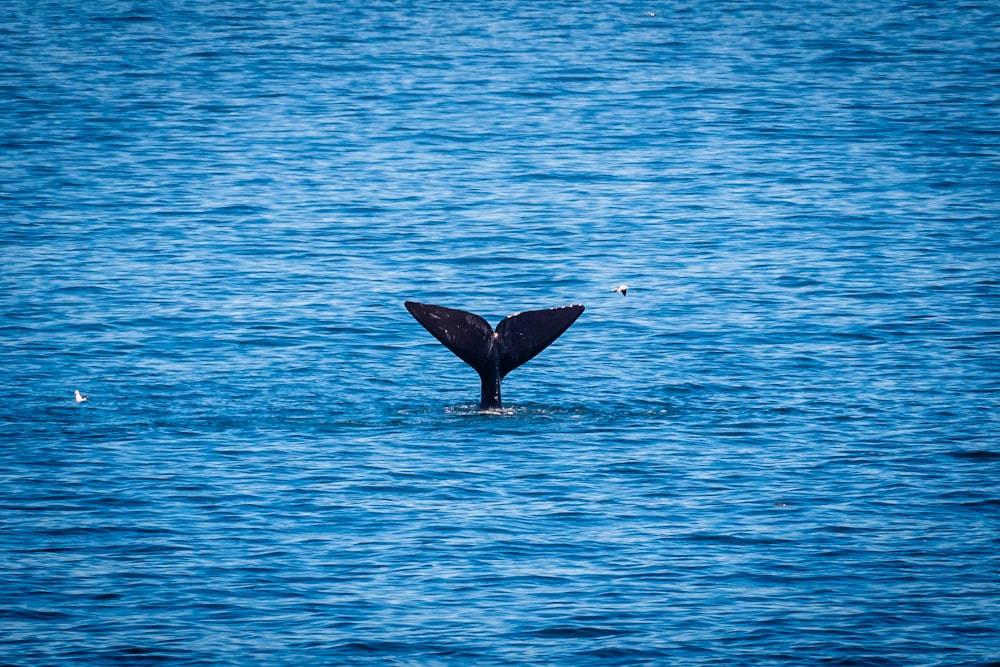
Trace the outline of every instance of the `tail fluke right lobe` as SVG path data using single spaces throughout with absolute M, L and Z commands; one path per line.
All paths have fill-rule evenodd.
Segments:
M 542 351 L 571 326 L 584 310 L 583 305 L 571 305 L 562 307 L 518 313 L 507 317 L 497 325 L 496 332 L 500 339 L 500 371 L 502 376 L 528 361 Z

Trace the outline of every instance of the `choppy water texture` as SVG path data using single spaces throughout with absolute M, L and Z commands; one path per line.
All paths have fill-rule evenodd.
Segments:
M 976 665 L 1000 662 L 1000 451 L 998 413 L 1000 251 L 1000 10 L 997 2 L 460 2 L 12 2 L 0 3 L 0 452 L 0 662 L 19 665 L 86 664 Z M 507 414 L 478 415 L 476 374 L 429 336 L 401 307 L 405 298 L 475 311 L 493 322 L 514 311 L 583 302 L 588 309 L 566 335 L 504 382 Z

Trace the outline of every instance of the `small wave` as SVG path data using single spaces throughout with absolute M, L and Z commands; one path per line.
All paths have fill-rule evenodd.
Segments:
M 987 450 L 974 450 L 972 451 L 956 451 L 948 452 L 947 455 L 961 460 L 984 461 L 991 461 L 1000 460 L 1000 452 L 996 452 Z
M 557 627 L 546 628 L 526 633 L 529 635 L 537 637 L 564 638 L 586 638 L 612 636 L 632 634 L 632 631 L 611 628 L 583 626 L 579 627 L 563 626 L 555 626 Z
M 685 537 L 690 541 L 732 545 L 751 545 L 780 544 L 790 542 L 790 540 L 768 537 L 744 537 L 726 534 L 694 533 Z

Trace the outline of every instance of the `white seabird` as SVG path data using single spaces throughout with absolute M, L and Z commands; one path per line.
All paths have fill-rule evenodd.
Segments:
M 75 390 L 75 401 L 78 403 L 84 402 L 88 400 L 88 396 L 81 394 L 79 390 Z
M 619 284 L 612 289 L 612 291 L 620 293 L 622 296 L 626 296 L 629 286 L 626 284 Z

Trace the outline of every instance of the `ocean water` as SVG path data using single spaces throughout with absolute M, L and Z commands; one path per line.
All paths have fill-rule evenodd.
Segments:
M 1000 665 L 1000 3 L 832 1 L 333 2 L 11 0 L 0 4 L 0 657 L 2 665 Z M 587 311 L 557 342 L 505 380 L 503 414 L 479 414 L 477 375 L 424 331 L 402 307 L 406 299 L 475 311 L 494 323 L 514 311 L 582 303 Z

